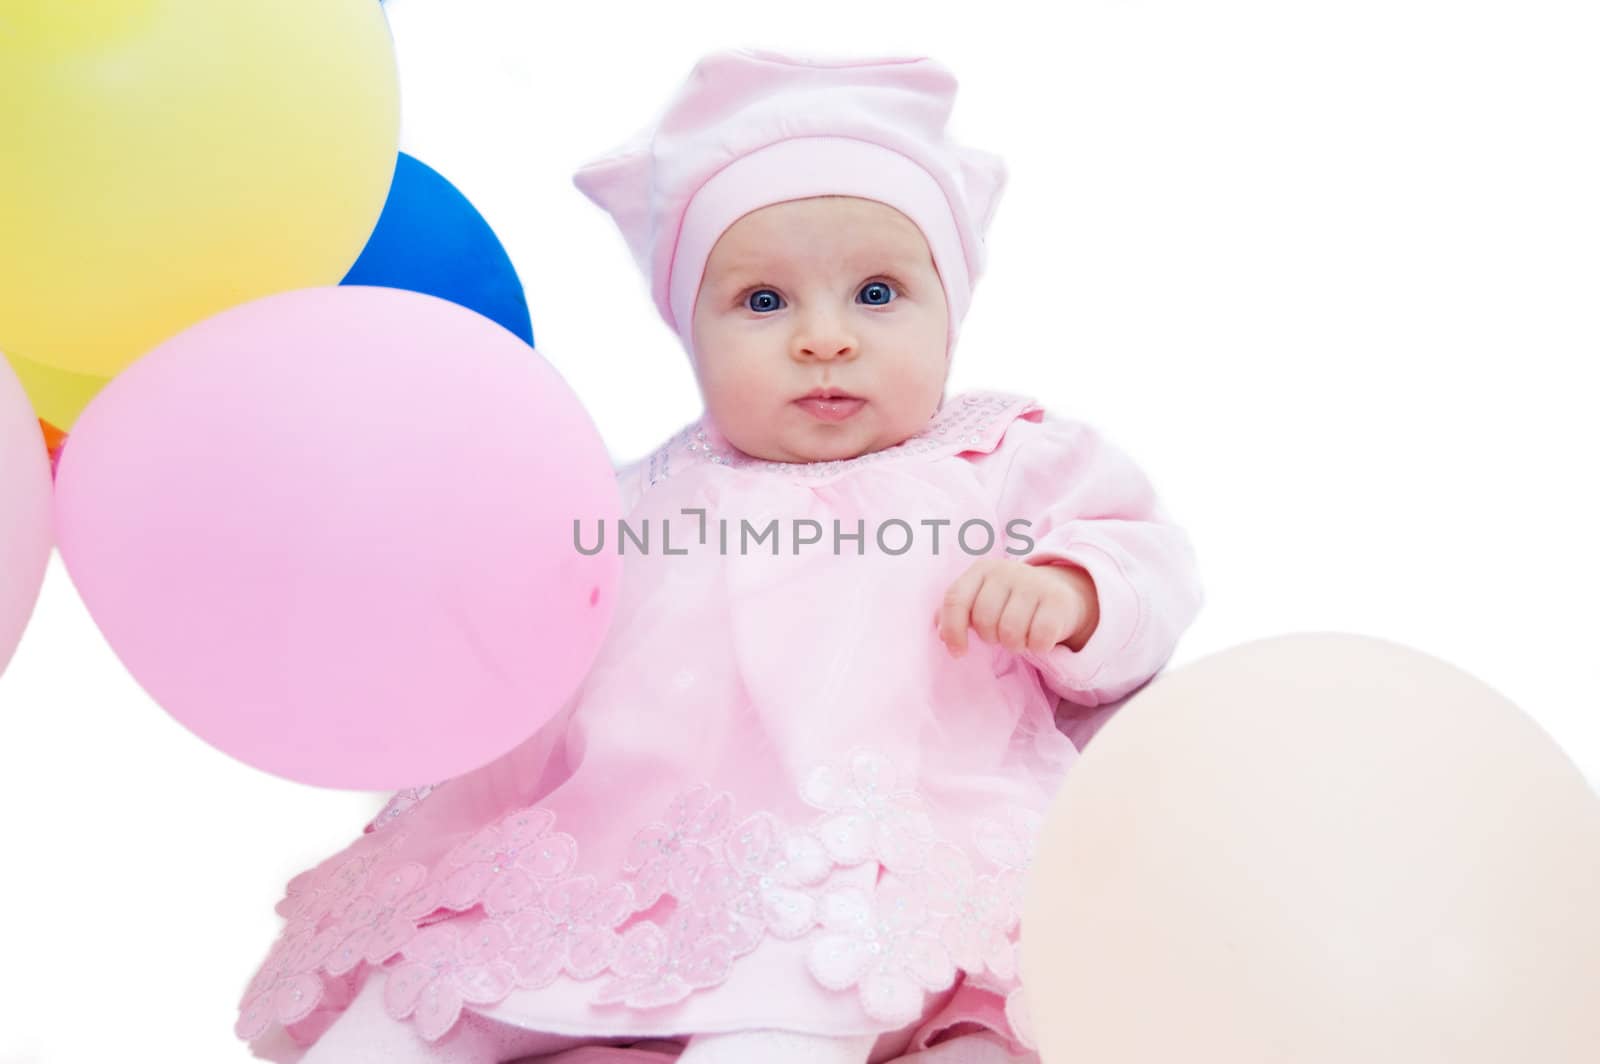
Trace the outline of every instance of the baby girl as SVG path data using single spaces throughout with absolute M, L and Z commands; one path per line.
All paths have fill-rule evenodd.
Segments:
M 509 1061 L 859 1064 L 892 1059 L 950 1062 L 1032 1060 L 1016 957 L 1020 903 L 1038 822 L 1093 729 L 1164 665 L 1203 601 L 1188 537 L 1167 518 L 1142 472 L 1087 424 L 1047 413 L 1029 397 L 991 392 L 944 396 L 956 338 L 983 263 L 984 235 L 1005 178 L 999 160 L 946 138 L 956 82 L 925 58 L 827 62 L 745 51 L 706 57 L 646 136 L 578 172 L 577 186 L 614 218 L 650 283 L 655 304 L 690 356 L 705 414 L 619 476 L 631 539 L 612 627 L 586 680 L 557 717 L 516 750 L 471 774 L 397 798 L 352 845 L 292 882 L 278 910 L 288 924 L 242 999 L 237 1033 L 268 1059 L 316 1062 Z

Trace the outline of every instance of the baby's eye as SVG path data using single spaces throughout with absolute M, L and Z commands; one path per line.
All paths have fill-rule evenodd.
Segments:
M 747 300 L 747 306 L 754 311 L 764 313 L 779 309 L 782 305 L 781 297 L 771 289 L 762 289 L 750 294 Z
M 894 296 L 894 291 L 891 286 L 883 282 L 872 282 L 863 287 L 857 298 L 869 305 L 885 305 L 891 301 Z

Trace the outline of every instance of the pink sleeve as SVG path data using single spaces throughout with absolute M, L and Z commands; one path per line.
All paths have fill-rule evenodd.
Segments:
M 1038 669 L 1046 686 L 1067 701 L 1091 708 L 1121 699 L 1151 679 L 1171 656 L 1181 635 L 1198 615 L 1204 597 L 1190 540 L 1161 508 L 1151 484 L 1132 460 L 1085 423 L 1059 418 L 1036 408 L 1009 426 L 997 457 L 1005 464 L 998 509 L 1003 521 L 1028 520 L 1003 540 L 1011 555 L 1032 564 L 1070 563 L 1085 569 L 1093 580 L 1099 604 L 1099 620 L 1094 633 L 1079 652 L 1060 644 L 1041 655 L 1025 650 L 1020 656 Z

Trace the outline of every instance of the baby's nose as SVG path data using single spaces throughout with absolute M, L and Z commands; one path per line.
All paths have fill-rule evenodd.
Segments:
M 802 330 L 795 337 L 793 343 L 794 354 L 800 359 L 829 361 L 839 358 L 854 357 L 858 351 L 858 341 L 844 329 L 824 327 Z
M 855 347 L 853 343 L 848 342 L 838 345 L 830 342 L 826 342 L 800 348 L 800 354 L 805 357 L 826 361 L 848 357 L 855 353 Z

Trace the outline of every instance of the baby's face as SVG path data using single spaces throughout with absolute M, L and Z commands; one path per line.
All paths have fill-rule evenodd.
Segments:
M 734 446 L 753 456 L 781 462 L 807 462 L 849 458 L 898 444 L 923 429 L 938 407 L 946 379 L 948 319 L 944 293 L 927 244 L 917 226 L 897 210 L 873 200 L 831 196 L 777 203 L 743 216 L 723 234 L 709 256 L 693 314 L 692 335 L 700 387 L 713 422 Z M 799 401 L 818 387 L 857 396 L 857 402 L 827 405 Z

